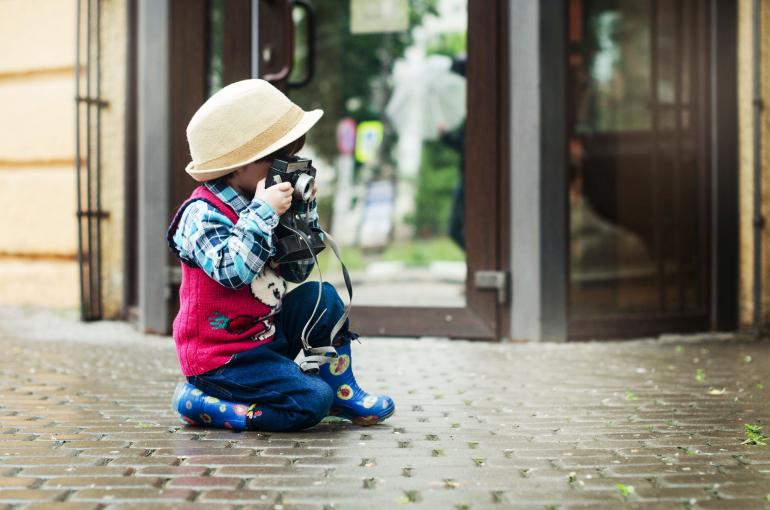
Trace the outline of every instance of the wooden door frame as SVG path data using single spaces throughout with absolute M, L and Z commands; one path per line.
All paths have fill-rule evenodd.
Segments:
M 466 196 L 465 224 L 471 227 L 466 232 L 466 244 L 475 248 L 467 252 L 468 276 L 466 283 L 467 304 L 465 308 L 352 306 L 353 328 L 362 334 L 384 336 L 445 336 L 469 339 L 499 339 L 508 335 L 508 305 L 498 302 L 496 291 L 475 289 L 472 276 L 479 270 L 509 270 L 508 155 L 505 149 L 509 135 L 507 113 L 508 90 L 506 33 L 507 29 L 507 2 L 503 0 L 469 0 L 468 53 L 468 111 L 476 113 L 468 117 L 466 127 L 466 159 L 469 171 L 464 172 Z M 207 0 L 169 0 L 169 37 L 170 51 L 168 86 L 170 103 L 169 116 L 170 161 L 168 179 L 168 207 L 169 215 L 196 185 L 180 170 L 188 163 L 189 155 L 184 132 L 189 118 L 206 99 L 207 33 Z M 225 23 L 230 36 L 225 38 L 223 49 L 225 83 L 250 77 L 251 34 L 244 30 L 243 18 L 251 20 L 251 2 L 226 2 Z M 167 259 L 169 280 L 172 290 L 168 295 L 168 308 L 173 312 L 178 306 L 176 287 L 179 278 L 176 261 L 170 255 Z
M 466 307 L 352 306 L 352 317 L 355 329 L 365 335 L 390 336 L 437 336 L 477 340 L 499 340 L 509 336 L 509 299 L 499 304 L 496 292 L 476 289 L 473 275 L 480 270 L 502 271 L 509 275 L 510 266 L 509 245 L 509 185 L 507 144 L 509 140 L 508 117 L 508 87 L 507 2 L 503 0 L 468 0 L 467 110 L 464 181 L 465 199 L 464 217 L 467 273 L 465 287 Z M 480 172 L 481 168 L 495 171 Z

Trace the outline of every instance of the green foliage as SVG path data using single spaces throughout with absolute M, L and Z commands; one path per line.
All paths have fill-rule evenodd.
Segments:
M 622 483 L 618 483 L 617 482 L 616 487 L 623 498 L 628 498 L 629 496 L 635 492 L 634 487 L 629 485 L 630 486 L 626 486 L 626 485 Z
M 448 230 L 454 190 L 460 177 L 460 156 L 458 152 L 439 141 L 428 141 L 423 145 L 422 162 L 418 177 L 415 213 L 407 219 L 415 228 L 418 237 L 426 238 L 438 235 L 447 234 Z
M 322 108 L 325 112 L 324 116 L 308 135 L 308 141 L 328 160 L 337 154 L 335 133 L 337 121 L 346 116 L 353 116 L 357 121 L 380 118 L 389 93 L 388 78 L 392 70 L 393 62 L 404 55 L 405 49 L 412 44 L 411 28 L 420 25 L 426 14 L 437 14 L 437 0 L 409 0 L 410 24 L 409 31 L 401 33 L 352 34 L 350 30 L 350 2 L 316 2 L 316 75 L 308 87 L 289 90 L 290 97 L 305 109 Z M 305 70 L 305 56 L 299 48 L 305 48 L 304 27 L 300 26 L 294 31 L 298 39 L 295 43 L 299 51 L 293 67 L 300 76 Z M 302 78 L 294 74 L 292 80 Z
M 465 261 L 465 256 L 462 250 L 450 239 L 446 237 L 441 237 L 428 240 L 420 240 L 402 243 L 394 243 L 389 245 L 381 256 L 381 260 L 388 261 L 399 261 L 403 262 L 408 266 L 426 266 L 435 261 Z
M 289 90 L 290 97 L 305 109 L 321 108 L 326 112 L 319 122 L 308 134 L 308 143 L 313 145 L 321 157 L 331 160 L 337 153 L 335 130 L 338 122 L 343 117 L 352 117 L 358 122 L 375 119 L 385 120 L 383 111 L 392 91 L 391 75 L 394 62 L 404 56 L 405 51 L 413 42 L 411 29 L 422 24 L 425 15 L 438 15 L 438 0 L 409 0 L 409 30 L 399 33 L 352 34 L 350 30 L 350 2 L 315 2 L 317 24 L 315 77 L 307 87 Z M 429 237 L 447 233 L 453 190 L 457 183 L 460 158 L 456 151 L 439 142 L 427 142 L 424 147 L 422 167 L 419 174 L 416 210 L 412 218 L 407 218 L 416 228 L 420 237 Z M 428 53 L 455 56 L 466 52 L 466 37 L 464 32 L 443 34 L 429 42 Z M 298 25 L 295 31 L 295 60 L 292 81 L 302 78 L 306 65 L 304 20 L 294 17 Z M 378 167 L 372 169 L 375 175 L 386 176 L 398 165 L 389 159 L 397 137 L 386 121 L 382 150 L 383 160 Z M 319 213 L 323 221 L 329 217 L 319 204 Z M 361 178 L 357 167 L 356 178 Z
M 350 271 L 364 269 L 366 265 L 362 251 L 356 247 L 347 246 L 339 248 L 342 261 Z M 325 279 L 328 278 L 331 272 L 341 272 L 340 266 L 339 262 L 333 252 L 330 248 L 325 248 L 318 256 L 319 267 Z
M 325 196 L 323 197 L 318 197 L 316 202 L 317 208 L 317 212 L 319 217 L 319 221 L 322 227 L 326 229 L 332 224 L 333 206 L 333 196 Z
M 769 439 L 770 441 L 770 437 L 763 435 L 762 431 L 762 427 L 752 424 L 744 424 L 746 438 L 741 444 L 745 445 L 766 446 Z
M 467 42 L 466 41 L 466 34 L 463 32 L 458 32 L 454 33 L 447 33 L 439 35 L 438 40 L 430 44 L 426 50 L 427 55 L 438 54 L 453 57 L 466 53 Z
M 366 255 L 360 248 L 351 246 L 340 247 L 342 260 L 350 271 L 365 269 L 368 263 L 375 260 L 403 262 L 406 266 L 417 267 L 424 267 L 435 261 L 463 262 L 465 258 L 464 252 L 450 239 L 446 237 L 440 237 L 432 239 L 388 244 L 383 252 L 375 257 Z M 339 263 L 331 250 L 327 248 L 319 254 L 318 258 L 321 271 L 326 280 L 332 274 L 340 271 Z

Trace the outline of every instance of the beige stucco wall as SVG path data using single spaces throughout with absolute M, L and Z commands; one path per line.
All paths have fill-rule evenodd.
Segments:
M 74 86 L 75 2 L 67 0 L 44 0 L 33 2 L 21 0 L 6 0 L 0 3 L 0 73 L 0 127 L 0 201 L 11 218 L 10 227 L 0 238 L 0 253 L 51 255 L 74 258 L 76 252 L 75 191 L 75 176 L 72 170 L 74 159 Z M 45 197 L 46 208 L 34 207 L 34 202 L 22 199 L 33 190 L 35 197 Z
M 5 230 L 0 239 L 0 304 L 42 305 L 70 308 L 79 306 L 79 287 L 76 257 L 77 249 L 75 150 L 75 102 L 76 0 L 1 0 L 0 8 L 0 133 L 0 201 L 4 206 Z M 102 110 L 101 155 L 102 209 L 109 214 L 102 227 L 102 274 L 105 317 L 118 317 L 123 307 L 123 183 L 126 46 L 126 0 L 101 0 L 102 20 L 101 96 L 110 104 Z M 56 286 L 49 283 L 57 275 Z
M 0 3 L 0 131 L 0 199 L 4 212 L 4 231 L 0 239 L 0 304 L 39 305 L 73 308 L 79 303 L 76 255 L 76 202 L 74 164 L 74 120 L 75 0 L 5 0 Z
M 126 0 L 102 0 L 102 58 L 101 79 L 102 98 L 108 102 L 109 106 L 103 110 L 101 139 L 102 147 L 102 203 L 109 216 L 103 223 L 102 234 L 103 255 L 102 260 L 103 303 L 105 318 L 118 318 L 122 312 L 124 281 L 124 206 L 125 189 L 124 182 L 126 72 L 127 67 L 126 54 L 127 29 Z
M 70 68 L 74 65 L 75 58 L 76 0 L 3 0 L 0 4 L 0 47 L 3 51 L 0 61 L 0 73 L 30 70 Z
M 748 1 L 739 1 L 739 39 L 738 44 L 739 98 L 738 102 L 739 118 L 739 149 L 740 171 L 739 181 L 740 239 L 740 324 L 743 329 L 749 329 L 753 323 L 754 306 L 753 302 L 754 282 L 754 243 L 753 236 L 754 178 L 753 77 L 753 52 L 752 43 L 753 33 L 752 2 Z M 762 206 L 762 215 L 770 221 L 770 112 L 766 109 L 761 118 Z M 761 78 L 762 84 L 762 98 L 765 105 L 770 107 L 770 0 L 761 0 L 762 62 Z M 762 255 L 762 274 L 761 278 L 763 323 L 766 328 L 770 323 L 770 225 L 764 229 L 761 237 Z

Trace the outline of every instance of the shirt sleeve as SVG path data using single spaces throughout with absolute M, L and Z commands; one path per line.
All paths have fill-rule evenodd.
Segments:
M 306 280 L 315 267 L 315 263 L 312 258 L 304 261 L 298 261 L 281 264 L 280 268 L 281 276 L 286 280 L 293 283 L 300 283 Z M 309 203 L 306 219 L 310 227 L 315 230 L 319 228 L 316 199 Z
M 238 221 L 234 224 L 223 214 L 207 202 L 200 200 L 189 204 L 183 213 L 173 239 L 181 258 L 198 266 L 209 276 L 225 287 L 236 289 L 249 285 L 261 271 L 267 260 L 275 253 L 272 241 L 272 232 L 280 219 L 269 204 L 259 199 L 255 199 L 240 213 Z

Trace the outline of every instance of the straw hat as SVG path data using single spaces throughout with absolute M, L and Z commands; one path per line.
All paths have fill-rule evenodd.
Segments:
M 321 109 L 306 112 L 293 103 L 280 91 L 267 81 L 256 79 L 249 79 L 230 84 L 211 96 L 197 111 L 188 124 L 186 132 L 192 160 L 186 167 L 186 172 L 197 181 L 205 181 L 225 175 L 240 167 L 270 154 L 299 138 L 315 125 L 323 114 Z

